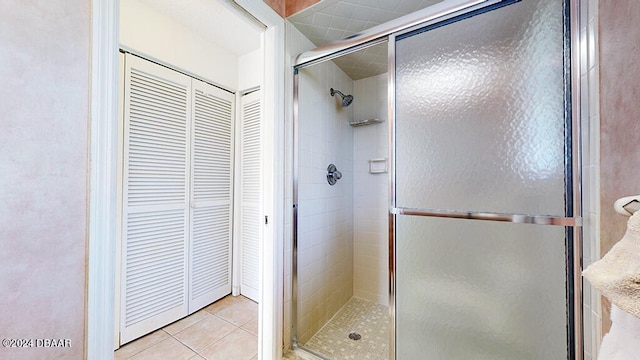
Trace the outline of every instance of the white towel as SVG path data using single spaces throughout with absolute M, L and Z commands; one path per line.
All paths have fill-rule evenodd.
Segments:
M 604 336 L 598 357 L 598 360 L 636 360 L 640 358 L 640 318 L 634 316 L 622 310 L 615 305 L 612 305 L 611 318 L 612 322 L 612 326 L 608 334 Z
M 626 234 L 606 255 L 583 271 L 584 277 L 607 298 L 621 309 L 635 316 L 640 318 L 640 211 L 633 213 L 628 222 Z M 636 359 L 640 359 L 639 353 Z

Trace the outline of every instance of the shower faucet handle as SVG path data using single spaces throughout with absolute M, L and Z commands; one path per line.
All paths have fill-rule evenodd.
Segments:
M 329 184 L 329 185 L 334 186 L 337 181 L 338 180 L 342 178 L 342 174 L 341 172 L 337 170 L 337 168 L 334 164 L 330 164 L 327 168 L 327 170 L 326 177 Z

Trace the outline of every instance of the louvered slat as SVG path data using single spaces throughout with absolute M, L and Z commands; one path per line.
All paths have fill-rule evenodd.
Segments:
M 194 255 L 192 269 L 191 298 L 196 298 L 205 294 L 210 291 L 228 284 L 230 276 L 229 255 L 231 250 L 229 213 L 230 209 L 229 205 L 221 205 L 194 210 L 193 219 L 192 250 Z
M 261 219 L 260 211 L 261 201 L 262 162 L 261 151 L 261 113 L 260 92 L 257 91 L 242 97 L 241 137 L 240 154 L 241 161 L 240 166 L 240 200 L 241 272 L 241 293 L 255 301 L 258 301 L 260 273 L 259 268 L 259 258 Z
M 130 75 L 128 112 L 129 116 L 127 136 L 128 144 L 128 184 L 127 193 L 129 206 L 140 205 L 186 202 L 186 189 L 188 98 L 188 88 L 135 68 L 131 68 Z M 145 181 L 150 179 L 143 173 L 154 173 L 153 182 Z
M 184 210 L 172 210 L 142 213 L 129 214 L 127 233 L 126 294 L 126 327 L 149 318 L 175 306 L 184 300 L 184 251 L 185 241 Z M 162 270 L 170 267 L 176 270 L 171 272 L 153 270 L 157 265 L 162 265 Z M 149 223 L 154 223 L 153 232 L 148 231 L 145 226 Z M 146 303 L 151 299 L 158 299 L 152 307 Z M 169 289 L 174 289 L 169 298 L 163 293 Z M 140 282 L 146 283 L 153 286 L 141 287 Z
M 259 223 L 255 220 L 260 218 L 259 208 L 255 207 L 245 207 L 242 212 L 242 218 L 241 218 L 243 230 L 242 247 L 242 286 L 244 291 L 251 290 L 257 291 L 259 287 L 259 267 L 258 269 L 259 259 Z M 245 223 L 253 226 L 246 226 Z
M 231 220 L 232 178 L 233 165 L 232 160 L 233 132 L 233 94 L 224 91 L 194 79 L 192 154 L 192 202 L 191 231 L 190 294 L 189 313 L 193 312 L 231 292 Z
M 190 101 L 191 95 L 190 78 L 134 56 L 126 55 L 124 163 L 123 172 L 123 258 L 121 336 L 123 343 L 129 341 L 185 316 L 187 312 L 187 278 L 186 259 L 188 227 L 189 120 L 191 116 Z
M 193 199 L 198 202 L 202 201 L 231 200 L 231 177 L 232 171 L 231 154 L 232 134 L 231 130 L 232 124 L 232 109 L 233 105 L 231 101 L 225 101 L 196 90 L 195 97 L 194 120 L 194 178 Z M 205 185 L 216 183 L 221 185 L 210 189 Z

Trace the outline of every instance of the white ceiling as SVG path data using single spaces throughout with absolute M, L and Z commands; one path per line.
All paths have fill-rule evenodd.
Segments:
M 342 39 L 375 26 L 432 5 L 444 0 L 322 0 L 314 5 L 289 17 L 290 22 L 317 46 Z M 260 47 L 260 29 L 248 18 L 222 0 L 138 0 L 157 11 L 174 19 L 184 26 L 193 30 L 217 45 L 237 56 L 243 55 Z M 354 80 L 360 79 L 387 72 L 387 58 L 386 43 L 334 60 L 334 62 Z
M 260 29 L 243 14 L 221 0 L 138 0 L 162 14 L 175 20 L 182 25 L 200 34 L 211 42 L 237 56 L 243 55 L 260 48 Z
M 342 39 L 370 28 L 435 4 L 444 0 L 321 0 L 320 2 L 308 8 L 289 17 L 289 21 L 310 40 L 317 46 L 321 46 L 330 42 Z M 387 71 L 387 55 L 385 44 L 351 54 L 347 57 L 334 60 L 337 65 L 354 80 L 380 74 Z

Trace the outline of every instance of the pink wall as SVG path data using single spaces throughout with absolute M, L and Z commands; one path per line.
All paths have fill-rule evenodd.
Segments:
M 82 359 L 84 352 L 85 305 L 85 268 L 87 220 L 87 150 L 89 86 L 90 0 L 26 0 L 20 2 L 0 1 L 0 80 L 0 264 L 0 338 L 45 339 L 70 339 L 71 348 L 0 348 L 0 359 Z
M 627 218 L 614 212 L 612 205 L 616 199 L 623 196 L 640 194 L 640 28 L 637 23 L 640 19 L 640 2 L 636 0 L 600 0 L 599 10 L 600 34 L 600 67 L 601 159 L 601 254 L 603 255 L 622 237 L 626 229 Z M 603 334 L 609 329 L 609 304 L 603 303 Z
M 285 18 L 305 9 L 315 4 L 321 0 L 262 0 L 267 4 L 282 17 Z

